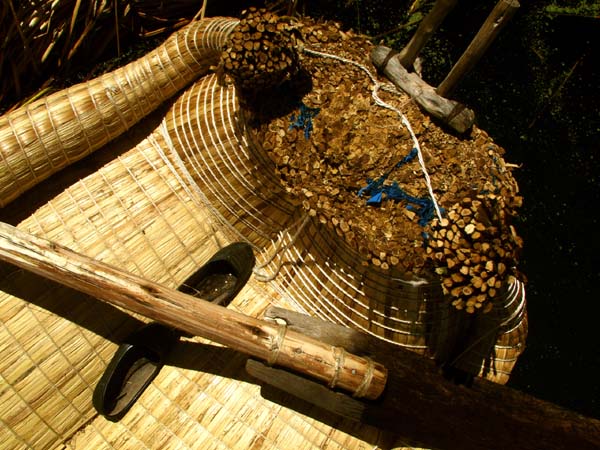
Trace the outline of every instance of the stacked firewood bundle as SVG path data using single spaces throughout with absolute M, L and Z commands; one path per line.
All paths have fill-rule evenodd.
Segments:
M 457 309 L 472 313 L 480 309 L 484 312 L 488 312 L 493 308 L 492 300 L 499 295 L 514 274 L 514 268 L 518 253 L 522 245 L 522 241 L 511 225 L 507 225 L 507 210 L 504 197 L 492 194 L 478 196 L 474 199 L 466 198 L 453 206 L 442 220 L 435 219 L 432 223 L 432 230 L 427 249 L 427 255 L 435 261 L 437 273 L 441 275 L 444 293 L 451 297 L 453 306 Z
M 297 47 L 301 37 L 297 24 L 288 18 L 282 18 L 264 9 L 251 8 L 242 13 L 242 18 L 239 24 L 231 35 L 229 46 L 222 55 L 221 68 L 228 75 L 232 77 L 237 87 L 244 93 L 253 93 L 277 86 L 292 77 L 299 70 L 299 61 Z

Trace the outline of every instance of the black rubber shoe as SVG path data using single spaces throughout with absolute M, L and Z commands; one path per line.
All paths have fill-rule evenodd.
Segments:
M 220 249 L 208 262 L 186 280 L 178 290 L 216 304 L 227 306 L 245 285 L 251 276 L 255 261 L 253 251 L 249 244 L 241 242 L 237 242 Z
M 160 371 L 171 349 L 179 339 L 181 333 L 169 327 L 156 323 L 150 323 L 131 335 L 119 347 L 94 390 L 93 397 L 93 404 L 97 411 L 111 421 L 118 421 L 125 415 Z M 245 243 L 234 243 L 220 250 L 204 265 L 181 285 L 179 290 L 204 300 L 225 306 L 235 297 L 247 282 L 251 275 L 255 260 L 251 247 Z
M 93 404 L 97 411 L 111 421 L 118 421 L 123 417 L 157 375 L 164 364 L 165 359 L 172 347 L 179 338 L 178 334 L 171 328 L 155 323 L 150 323 L 132 334 L 119 347 L 94 390 L 93 397 Z

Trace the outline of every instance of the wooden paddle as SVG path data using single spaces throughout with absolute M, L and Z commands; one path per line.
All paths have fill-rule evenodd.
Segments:
M 291 330 L 278 322 L 260 320 L 210 303 L 129 273 L 71 250 L 54 242 L 24 232 L 0 221 L 0 259 L 112 304 L 140 314 L 156 321 L 196 336 L 201 336 L 267 362 L 271 365 L 282 366 L 326 383 L 332 388 L 338 388 L 351 392 L 356 397 L 375 399 L 380 396 L 386 385 L 387 371 L 384 366 L 367 358 L 356 356 L 339 347 L 333 346 Z

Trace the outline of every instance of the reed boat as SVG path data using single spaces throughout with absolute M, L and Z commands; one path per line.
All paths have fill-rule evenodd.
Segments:
M 171 36 L 160 47 L 140 59 L 86 83 L 78 84 L 8 113 L 0 118 L 0 201 L 5 219 L 24 231 L 69 248 L 94 259 L 171 288 L 177 288 L 220 249 L 235 241 L 250 243 L 257 261 L 251 278 L 227 308 L 259 318 L 269 306 L 278 306 L 353 328 L 432 359 L 441 359 L 466 373 L 505 384 L 526 340 L 527 326 L 524 283 L 516 277 L 502 287 L 489 313 L 468 315 L 450 304 L 439 280 L 415 280 L 393 270 L 359 263 L 361 255 L 338 234 L 291 198 L 282 185 L 267 151 L 250 131 L 249 116 L 234 83 L 223 83 L 215 68 L 240 20 L 221 16 L 194 21 Z M 349 449 L 401 447 L 405 444 L 374 427 L 343 419 L 290 397 L 278 403 L 261 397 L 261 389 L 244 370 L 245 356 L 201 337 L 182 337 L 158 375 L 121 421 L 113 422 L 100 415 L 92 405 L 93 391 L 119 345 L 148 319 L 3 262 L 0 266 L 0 438 L 3 448 L 117 448 L 274 449 L 305 448 Z

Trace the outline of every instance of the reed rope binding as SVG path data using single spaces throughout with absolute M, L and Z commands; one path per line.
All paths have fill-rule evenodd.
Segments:
M 278 333 L 274 336 L 273 341 L 270 348 L 271 352 L 269 356 L 267 361 L 268 365 L 272 366 L 276 364 L 280 352 L 284 342 L 287 330 L 287 325 L 284 323 L 278 323 Z
M 307 224 L 310 218 L 309 214 L 305 214 L 301 220 L 294 223 L 282 231 L 278 233 L 278 238 L 274 248 L 270 255 L 267 256 L 264 262 L 254 267 L 254 274 L 259 281 L 266 282 L 273 281 L 277 276 L 284 263 L 283 253 L 290 249 L 296 242 L 299 236 Z M 266 271 L 266 267 L 273 262 L 277 256 L 278 260 L 272 273 L 267 275 Z M 290 236 L 289 242 L 285 242 L 285 236 Z M 294 233 L 290 235 L 290 230 L 295 229 Z
M 345 356 L 346 350 L 342 347 L 333 347 L 333 352 L 335 363 L 334 374 L 329 384 L 329 388 L 333 389 L 336 387 L 339 377 L 341 369 L 344 365 Z
M 365 394 L 372 381 L 374 374 L 375 367 L 373 361 L 368 357 L 364 357 L 367 362 L 367 368 L 365 372 L 364 377 L 361 383 L 356 390 L 353 395 L 353 397 L 358 398 L 362 398 Z

